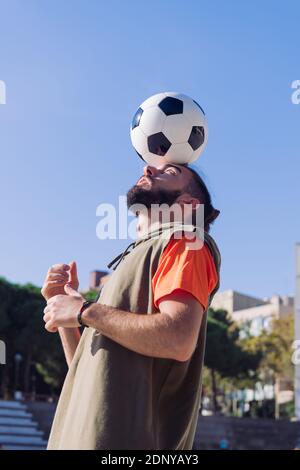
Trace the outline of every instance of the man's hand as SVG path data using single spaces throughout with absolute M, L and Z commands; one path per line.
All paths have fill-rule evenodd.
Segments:
M 65 295 L 64 286 L 68 283 L 74 290 L 78 290 L 79 284 L 77 273 L 77 269 L 76 262 L 71 262 L 68 264 L 56 264 L 50 267 L 47 273 L 41 292 L 46 301 L 53 297 L 57 295 Z
M 79 327 L 77 316 L 85 300 L 81 295 L 68 284 L 64 285 L 64 295 L 60 294 L 50 298 L 47 303 L 47 306 L 44 310 L 44 314 L 45 328 L 50 332 L 57 332 L 58 327 L 71 328 Z

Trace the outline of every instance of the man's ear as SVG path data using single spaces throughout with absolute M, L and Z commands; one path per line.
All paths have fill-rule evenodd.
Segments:
M 197 204 L 200 204 L 200 201 L 196 198 L 195 198 L 190 195 L 186 193 L 185 193 L 181 195 L 176 199 L 176 203 L 181 204 L 179 205 L 188 204 L 192 204 L 192 208 L 195 209 Z
M 201 203 L 197 198 L 191 198 L 190 204 L 191 202 L 193 209 L 196 209 L 197 205 Z

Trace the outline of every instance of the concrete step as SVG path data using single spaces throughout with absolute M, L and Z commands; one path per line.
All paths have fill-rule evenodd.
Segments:
M 0 424 L 0 435 L 23 435 L 28 436 L 32 435 L 37 436 L 43 436 L 43 432 L 38 430 L 37 429 L 36 427 L 16 426 L 12 425 L 8 426 L 1 426 Z
M 7 416 L 3 417 L 0 416 L 0 426 L 13 425 L 20 426 L 24 426 L 37 427 L 37 423 L 33 421 L 32 421 L 31 417 L 29 418 L 16 418 Z
M 3 408 L 21 409 L 25 410 L 26 409 L 26 405 L 23 403 L 18 401 L 0 400 L 0 409 Z
M 201 439 L 210 438 L 213 436 L 218 437 L 222 437 L 222 435 L 226 434 L 226 436 L 231 436 L 238 435 L 242 436 L 244 440 L 250 439 L 254 436 L 257 438 L 266 438 L 267 435 L 269 439 L 276 440 L 283 438 L 281 437 L 289 438 L 294 436 L 295 432 L 291 431 L 287 432 L 280 432 L 279 430 L 267 432 L 259 430 L 254 431 L 250 430 L 244 430 L 242 431 L 234 429 L 234 431 L 229 430 L 225 429 L 220 429 L 216 428 L 215 430 L 209 429 L 202 429 L 197 432 L 197 434 Z
M 37 424 L 32 417 L 32 413 L 28 412 L 26 404 L 15 401 L 6 401 L 0 400 L 0 448 L 8 450 L 44 450 L 47 446 L 47 442 L 44 438 L 44 433 L 37 428 Z
M 4 445 L 2 446 L 2 450 L 46 450 L 46 446 L 41 446 L 21 445 L 17 445 L 11 444 L 13 445 Z
M 47 442 L 42 439 L 44 438 L 37 436 L 38 437 L 30 436 L 20 436 L 8 435 L 0 434 L 0 443 L 3 445 L 7 445 L 16 444 L 21 445 L 19 444 L 26 445 L 33 445 L 46 446 Z
M 31 414 L 26 411 L 22 409 L 4 408 L 0 408 L 0 417 L 10 416 L 13 417 L 31 417 Z
M 206 417 L 200 416 L 195 436 L 194 445 L 194 449 L 219 449 L 222 443 L 222 439 L 226 439 L 229 449 L 245 450 L 247 449 L 252 450 L 265 450 L 270 449 L 277 450 L 294 449 L 300 441 L 300 423 L 291 422 L 283 420 L 260 419 L 221 417 Z

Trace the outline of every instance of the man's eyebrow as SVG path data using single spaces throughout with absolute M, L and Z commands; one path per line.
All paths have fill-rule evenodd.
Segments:
M 179 170 L 180 173 L 182 173 L 182 170 L 178 167 L 174 165 L 170 164 L 166 164 L 162 169 L 163 170 L 167 168 L 172 167 Z

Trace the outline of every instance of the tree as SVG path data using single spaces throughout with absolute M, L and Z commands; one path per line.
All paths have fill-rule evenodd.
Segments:
M 248 351 L 252 353 L 260 353 L 261 357 L 259 365 L 259 378 L 262 383 L 271 383 L 274 388 L 281 378 L 292 382 L 294 375 L 294 367 L 291 361 L 292 353 L 292 345 L 294 337 L 294 318 L 292 314 L 289 314 L 277 319 L 272 320 L 270 331 L 264 330 L 259 336 L 249 337 L 242 341 L 243 347 Z M 279 407 L 276 403 L 276 417 L 279 417 Z
M 0 371 L 1 385 L 0 394 L 4 397 L 11 397 L 16 386 L 28 394 L 30 390 L 30 380 L 33 373 L 41 378 L 38 382 L 39 392 L 48 393 L 59 393 L 67 371 L 67 366 L 58 333 L 52 335 L 44 329 L 43 313 L 46 303 L 41 294 L 41 289 L 31 284 L 21 285 L 12 283 L 0 277 L 0 339 L 4 341 L 6 346 L 6 365 L 1 366 Z M 21 354 L 22 358 L 18 374 L 16 374 L 15 353 Z M 95 300 L 98 291 L 91 290 L 83 295 L 89 300 Z
M 239 341 L 240 335 L 240 331 L 237 325 L 229 317 L 227 311 L 221 309 L 215 310 L 210 308 L 208 312 L 207 334 L 205 360 L 205 366 L 209 368 L 211 375 L 212 390 L 214 409 L 216 412 L 218 409 L 217 394 L 217 387 L 216 372 L 222 378 L 229 377 L 235 380 L 235 381 L 245 379 L 253 381 L 253 377 L 260 360 L 260 353 L 256 351 L 254 352 L 244 350 Z
M 66 370 L 64 358 L 58 335 L 51 335 L 44 329 L 43 312 L 46 304 L 40 292 L 40 288 L 29 284 L 22 286 L 8 282 L 5 278 L 0 278 L 0 333 L 1 339 L 6 343 L 6 364 L 1 369 L 1 395 L 7 397 L 12 396 L 13 392 L 16 387 L 20 388 L 25 392 L 29 392 L 31 374 L 37 370 L 36 366 L 38 362 L 42 362 L 46 364 L 50 357 L 57 353 L 57 361 L 60 370 L 55 373 L 57 380 L 57 387 L 61 386 Z M 20 354 L 22 358 L 19 377 L 17 377 L 16 372 L 15 353 Z M 47 373 L 52 373 L 50 369 L 47 372 L 47 366 L 42 377 L 47 378 Z

